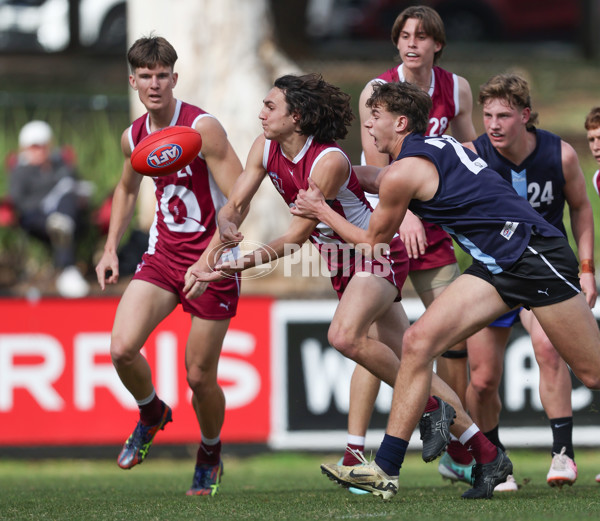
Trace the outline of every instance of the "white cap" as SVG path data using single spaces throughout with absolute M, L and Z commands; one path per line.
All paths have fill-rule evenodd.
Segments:
M 19 134 L 19 146 L 22 148 L 26 148 L 35 145 L 48 145 L 52 139 L 52 130 L 48 123 L 38 120 L 34 120 L 24 125 Z

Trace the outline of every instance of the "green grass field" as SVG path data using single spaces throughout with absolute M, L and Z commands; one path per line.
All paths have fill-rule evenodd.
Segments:
M 386 502 L 372 496 L 354 496 L 320 474 L 319 464 L 324 461 L 334 461 L 338 456 L 303 453 L 274 453 L 242 458 L 224 455 L 225 472 L 220 494 L 215 497 L 186 497 L 184 493 L 190 485 L 193 462 L 150 457 L 142 465 L 129 471 L 120 470 L 113 460 L 0 460 L 0 519 L 5 520 L 205 520 L 309 520 L 332 519 L 473 520 L 545 520 L 566 520 L 598 519 L 600 512 L 600 486 L 593 479 L 600 470 L 600 451 L 578 451 L 579 477 L 576 485 L 559 490 L 550 488 L 545 481 L 550 459 L 546 452 L 515 450 L 511 452 L 520 492 L 498 494 L 491 500 L 467 501 L 460 498 L 467 485 L 444 482 L 437 472 L 437 463 L 424 464 L 417 452 L 410 452 L 402 470 L 399 492 L 393 500 Z

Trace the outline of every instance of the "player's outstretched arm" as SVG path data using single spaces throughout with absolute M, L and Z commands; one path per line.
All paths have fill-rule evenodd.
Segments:
M 226 133 L 219 121 L 212 117 L 203 117 L 197 123 L 195 128 L 203 136 L 201 152 L 214 179 L 222 193 L 229 198 L 237 181 L 242 173 L 242 166 L 240 161 L 227 137 Z M 214 266 L 218 263 L 224 247 L 221 242 L 217 228 L 208 246 L 197 261 L 189 267 L 185 274 L 183 291 L 188 299 L 198 298 L 207 288 L 208 282 L 200 280 L 193 275 L 193 271 L 212 273 Z
M 293 217 L 285 233 L 279 237 L 243 256 L 235 260 L 217 264 L 214 269 L 208 271 L 192 267 L 189 273 L 199 281 L 204 282 L 212 282 L 223 279 L 256 266 L 272 261 L 278 258 L 292 253 L 296 251 L 307 241 L 318 222 L 312 220 L 300 217 Z
M 381 240 L 374 239 L 376 234 L 372 228 L 371 222 L 377 213 L 381 213 L 380 207 L 382 203 L 382 197 L 371 218 L 369 228 L 365 230 L 352 224 L 348 221 L 340 214 L 334 211 L 327 203 L 324 196 L 316 184 L 311 180 L 309 180 L 309 190 L 302 190 L 296 199 L 295 206 L 290 209 L 291 213 L 296 216 L 302 216 L 318 220 L 328 225 L 334 230 L 349 244 L 374 245 L 378 243 L 388 243 L 392 238 L 397 228 L 393 228 L 388 238 Z
M 202 295 L 208 286 L 208 282 L 212 282 L 223 279 L 223 277 L 217 277 L 215 267 L 219 262 L 225 246 L 222 244 L 217 230 L 213 236 L 209 244 L 199 259 L 188 268 L 184 277 L 184 286 L 183 291 L 187 299 L 192 299 L 197 298 Z M 200 273 L 207 274 L 205 278 L 199 277 L 193 273 Z
M 239 227 L 249 211 L 250 203 L 267 173 L 262 165 L 262 159 L 265 141 L 261 134 L 255 141 L 250 151 L 245 169 L 236 179 L 228 195 L 228 201 L 219 212 L 217 219 L 218 230 L 209 247 L 210 255 L 191 266 L 186 276 L 186 288 L 191 288 L 195 280 L 202 282 L 213 282 L 224 279 L 228 274 L 238 271 L 236 267 L 238 263 L 229 270 L 230 263 L 220 263 L 221 254 L 224 249 L 236 246 L 244 239 L 243 234 L 239 231 Z
M 315 183 L 310 183 L 309 190 L 300 192 L 295 207 L 291 208 L 291 213 L 320 220 L 332 228 L 349 244 L 361 244 L 363 248 L 373 248 L 381 244 L 388 244 L 396 233 L 405 214 L 411 199 L 415 198 L 429 200 L 435 193 L 439 180 L 436 169 L 430 161 L 416 157 L 409 157 L 393 163 L 380 174 L 380 200 L 371 217 L 368 228 L 365 230 L 352 224 L 328 206 L 322 194 Z
M 424 254 L 428 245 L 426 233 L 423 225 L 420 219 L 410 211 L 407 211 L 400 227 L 400 235 L 405 245 L 409 258 L 416 258 Z M 379 182 L 387 167 L 383 168 L 367 165 L 353 166 L 362 189 L 366 192 L 377 194 L 379 193 Z
M 122 173 L 113 195 L 109 228 L 102 256 L 96 267 L 97 279 L 102 290 L 106 289 L 105 284 L 112 284 L 117 282 L 119 277 L 119 267 L 117 253 L 118 246 L 133 216 L 140 185 L 143 176 L 135 172 L 131 164 L 131 150 L 126 129 L 121 136 L 121 147 L 124 157 Z
M 249 153 L 245 169 L 236 181 L 228 197 L 228 201 L 219 212 L 218 217 L 218 225 L 222 243 L 232 243 L 236 244 L 243 240 L 243 235 L 239 232 L 239 228 L 249 210 L 251 201 L 258 190 L 266 174 L 266 171 L 262 164 L 263 153 L 265 144 L 265 139 L 262 134 L 254 142 Z
M 593 212 L 586 188 L 585 178 L 576 153 L 572 146 L 562 140 L 561 149 L 563 172 L 565 180 L 564 191 L 569 210 L 572 231 L 577 246 L 579 260 L 589 260 L 594 266 L 594 225 Z M 580 274 L 580 282 L 583 292 L 590 307 L 594 307 L 597 297 L 597 291 L 594 273 L 587 268 Z
M 378 177 L 383 167 L 379 167 L 368 165 L 354 165 L 353 168 L 362 190 L 368 193 L 377 194 L 379 190 Z
M 229 275 L 233 273 L 242 271 L 273 260 L 296 251 L 308 240 L 319 221 L 301 216 L 295 216 L 291 221 L 285 233 L 262 247 L 258 248 L 237 260 L 217 266 L 217 269 Z M 309 182 L 319 183 L 328 197 L 335 198 L 339 191 L 350 175 L 350 166 L 346 156 L 341 153 L 331 152 L 319 159 L 313 168 Z M 214 275 L 205 275 L 194 271 L 193 274 L 197 276 L 202 280 L 213 280 Z M 262 166 L 262 151 L 259 162 Z M 264 140 L 260 150 L 264 150 Z

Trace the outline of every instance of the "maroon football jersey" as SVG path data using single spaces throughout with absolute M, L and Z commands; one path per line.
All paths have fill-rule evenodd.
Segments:
M 201 153 L 187 167 L 175 173 L 165 176 L 153 178 L 157 202 L 155 216 L 150 232 L 148 254 L 157 256 L 163 262 L 181 269 L 186 269 L 197 260 L 209 243 L 216 229 L 216 216 L 219 210 L 226 202 L 226 198 L 217 185 Z M 199 118 L 213 117 L 198 107 L 177 100 L 176 110 L 169 126 L 178 125 L 194 127 Z M 148 113 L 133 122 L 129 129 L 129 139 L 132 150 L 150 131 Z
M 277 142 L 266 139 L 263 157 L 263 166 L 276 189 L 288 205 L 293 204 L 300 189 L 308 189 L 308 180 L 316 163 L 328 153 L 338 153 L 343 155 L 349 165 L 349 177 L 330 204 L 333 209 L 351 223 L 363 229 L 367 229 L 372 210 L 346 155 L 336 143 L 316 143 L 310 135 L 302 149 L 295 158 L 291 159 L 285 156 Z M 324 223 L 319 223 L 312 233 L 310 239 L 326 261 L 331 274 L 332 285 L 340 297 L 350 278 L 357 272 L 362 271 L 377 273 L 397 287 L 400 292 L 408 272 L 408 258 L 403 243 L 398 237 L 390 243 L 390 248 L 371 264 L 359 255 L 355 256 L 355 250 L 348 244 L 332 229 Z

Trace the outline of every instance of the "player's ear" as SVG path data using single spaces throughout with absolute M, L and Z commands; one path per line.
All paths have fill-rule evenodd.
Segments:
M 172 77 L 172 86 L 175 87 L 177 83 L 178 79 L 178 73 L 174 72 L 173 72 Z
M 408 126 L 408 119 L 405 115 L 401 115 L 396 118 L 395 124 L 395 128 L 397 132 L 405 132 Z
M 137 87 L 135 77 L 132 73 L 130 76 L 129 74 L 129 83 L 131 87 L 135 90 L 137 90 Z

